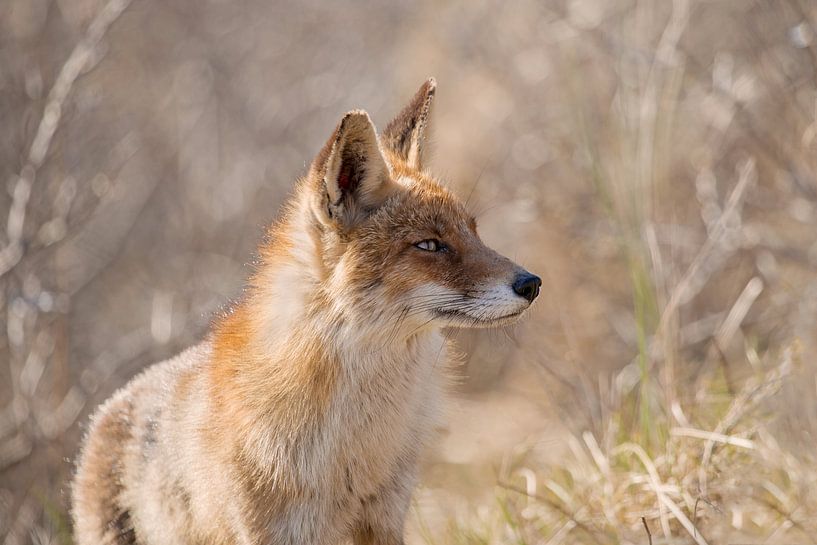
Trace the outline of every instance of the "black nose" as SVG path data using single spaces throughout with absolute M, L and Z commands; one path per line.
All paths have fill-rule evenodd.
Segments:
M 538 276 L 525 272 L 517 276 L 512 286 L 515 293 L 523 297 L 531 303 L 538 296 L 541 285 L 541 280 Z

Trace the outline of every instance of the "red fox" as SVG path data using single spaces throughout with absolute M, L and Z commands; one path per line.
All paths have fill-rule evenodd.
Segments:
M 418 457 L 436 425 L 443 388 L 447 343 L 441 327 L 487 327 L 510 323 L 527 310 L 540 291 L 540 279 L 484 245 L 465 206 L 423 168 L 426 131 L 436 83 L 430 78 L 379 137 L 366 111 L 347 112 L 298 185 L 281 219 L 270 228 L 268 240 L 259 248 L 259 264 L 242 299 L 230 312 L 216 318 L 204 342 L 138 375 L 97 410 L 83 443 L 72 488 L 72 516 L 78 545 L 162 545 L 207 544 L 275 545 L 355 543 L 361 545 L 402 545 L 404 522 L 418 474 Z

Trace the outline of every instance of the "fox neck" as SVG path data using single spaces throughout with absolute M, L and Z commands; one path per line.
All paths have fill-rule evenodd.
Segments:
M 372 302 L 357 300 L 341 290 L 334 290 L 337 295 L 330 298 L 319 288 L 322 282 L 342 283 L 326 265 L 326 256 L 322 254 L 321 233 L 310 214 L 307 198 L 302 190 L 296 196 L 283 221 L 272 229 L 269 243 L 260 249 L 261 264 L 252 279 L 244 300 L 233 312 L 217 323 L 214 332 L 215 360 L 223 386 L 234 387 L 236 395 L 267 414 L 273 408 L 268 405 L 286 397 L 314 400 L 321 407 L 312 407 L 311 411 L 326 409 L 330 399 L 340 386 L 337 380 L 364 381 L 370 376 L 400 375 L 402 381 L 406 372 L 422 373 L 422 361 L 441 357 L 443 341 L 438 329 L 426 327 L 421 328 L 382 318 L 372 311 Z

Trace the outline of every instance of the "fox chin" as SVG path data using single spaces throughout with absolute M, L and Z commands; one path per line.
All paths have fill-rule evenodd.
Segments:
M 418 474 L 418 458 L 437 424 L 445 382 L 446 339 L 440 332 L 443 327 L 493 327 L 517 321 L 539 295 L 541 280 L 487 246 L 479 238 L 476 222 L 457 198 L 424 169 L 425 143 L 436 83 L 430 78 L 379 136 L 366 112 L 357 109 L 344 115 L 304 177 L 299 180 L 282 216 L 271 227 L 242 300 L 229 312 L 215 318 L 204 341 L 173 358 L 149 367 L 96 410 L 84 440 L 72 486 L 72 514 L 78 545 L 288 544 L 402 545 L 404 522 Z

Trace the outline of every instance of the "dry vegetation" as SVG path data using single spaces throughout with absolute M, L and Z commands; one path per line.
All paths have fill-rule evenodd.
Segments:
M 817 5 L 808 0 L 549 1 L 356 4 L 196 0 L 8 0 L 0 3 L 0 172 L 4 184 L 0 199 L 0 539 L 6 544 L 69 542 L 66 484 L 83 423 L 91 409 L 141 368 L 195 341 L 222 304 L 238 293 L 260 233 L 342 112 L 364 106 L 381 126 L 428 74 L 439 78 L 434 166 L 476 209 L 484 238 L 544 276 L 547 289 L 530 319 L 506 335 L 458 335 L 469 356 L 449 431 L 428 463 L 411 531 L 413 541 L 435 543 L 808 543 L 817 533 L 817 365 Z

